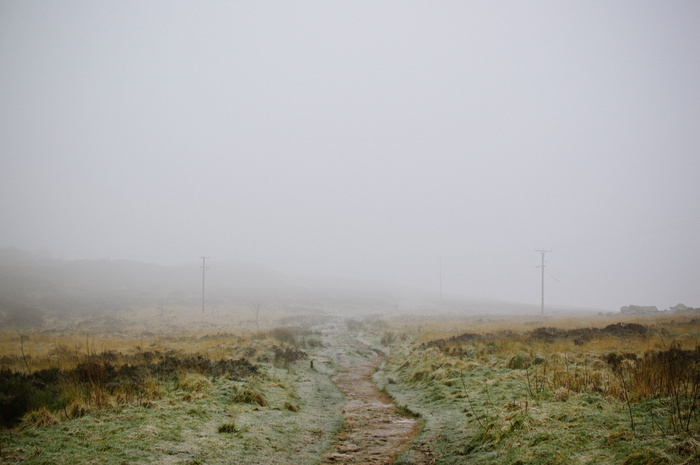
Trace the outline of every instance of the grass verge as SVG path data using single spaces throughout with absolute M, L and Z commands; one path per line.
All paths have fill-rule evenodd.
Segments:
M 469 332 L 441 338 L 430 338 L 416 331 L 411 340 L 392 339 L 390 352 L 382 371 L 375 375 L 375 380 L 398 404 L 419 415 L 424 425 L 421 434 L 396 463 L 422 463 L 427 459 L 439 464 L 504 464 L 672 463 L 685 464 L 700 463 L 700 416 L 698 412 L 700 392 L 700 349 L 681 348 L 678 339 L 687 347 L 698 340 L 692 332 L 675 332 L 663 327 L 626 323 L 586 329 L 535 328 L 517 332 L 502 327 L 498 332 Z

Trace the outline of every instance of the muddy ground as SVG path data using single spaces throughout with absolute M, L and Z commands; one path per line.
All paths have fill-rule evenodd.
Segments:
M 345 422 L 332 451 L 328 453 L 322 462 L 324 464 L 391 464 L 396 457 L 418 434 L 419 426 L 416 420 L 400 413 L 390 398 L 385 394 L 379 391 L 371 379 L 372 374 L 377 370 L 384 355 L 377 351 L 372 351 L 365 347 L 358 348 L 364 352 L 366 359 L 352 360 L 346 356 L 346 350 L 357 349 L 362 343 L 355 341 L 342 341 L 335 348 L 335 358 L 343 369 L 333 380 L 346 397 L 347 403 L 343 410 Z

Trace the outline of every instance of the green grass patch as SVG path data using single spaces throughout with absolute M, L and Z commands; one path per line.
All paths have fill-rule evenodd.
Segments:
M 70 378 L 61 378 L 69 385 L 72 402 L 56 408 L 39 405 L 14 422 L 22 421 L 23 429 L 5 430 L 0 439 L 0 463 L 23 463 L 31 465 L 55 463 L 163 463 L 223 465 L 233 463 L 260 464 L 315 464 L 333 442 L 343 420 L 341 409 L 345 400 L 331 380 L 333 362 L 324 352 L 324 344 L 315 349 L 316 370 L 306 364 L 299 364 L 291 368 L 278 366 L 274 359 L 274 344 L 265 345 L 263 340 L 257 349 L 269 355 L 256 364 L 234 358 L 226 358 L 218 362 L 197 356 L 163 353 L 150 359 L 150 366 L 128 369 L 134 380 L 143 379 L 141 384 L 157 395 L 134 392 L 122 402 L 118 397 L 123 391 L 121 358 L 106 360 L 113 369 L 106 367 L 105 360 L 81 367 L 79 379 L 86 380 L 96 373 L 104 400 L 99 406 L 90 390 L 94 383 L 76 383 L 72 371 Z M 34 383 L 26 374 L 15 378 L 27 383 Z M 235 350 L 235 342 L 230 342 L 231 350 Z
M 608 326 L 602 330 L 563 331 L 550 328 L 534 330 L 532 334 L 466 334 L 448 339 L 418 343 L 395 341 L 381 373 L 374 375 L 382 389 L 408 410 L 419 413 L 423 428 L 411 447 L 399 456 L 398 463 L 414 463 L 421 460 L 432 460 L 438 464 L 469 463 L 494 465 L 503 463 L 568 464 L 608 463 L 645 464 L 690 463 L 700 455 L 694 444 L 678 446 L 688 434 L 697 435 L 700 431 L 697 396 L 700 390 L 699 350 L 685 350 L 672 346 L 664 351 L 647 351 L 650 330 L 629 324 Z M 585 344 L 594 344 L 596 337 L 622 337 L 640 343 L 641 352 L 634 355 L 611 355 L 605 351 L 585 351 Z M 518 342 L 529 338 L 536 342 L 537 352 Z

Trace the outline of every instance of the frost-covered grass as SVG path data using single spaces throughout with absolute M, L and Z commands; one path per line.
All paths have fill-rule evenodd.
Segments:
M 16 432 L 5 438 L 2 462 L 36 464 L 75 463 L 131 464 L 136 463 L 226 464 L 235 463 L 285 464 L 294 463 L 316 463 L 324 450 L 330 446 L 342 420 L 339 411 L 343 398 L 326 375 L 300 367 L 292 372 L 271 368 L 260 381 L 267 384 L 262 388 L 268 400 L 267 406 L 237 402 L 234 398 L 237 391 L 249 382 L 235 382 L 223 378 L 213 381 L 207 396 L 191 396 L 190 389 L 174 385 L 159 399 L 145 405 L 130 405 L 98 410 L 79 418 L 63 421 L 55 425 L 33 427 Z M 285 406 L 291 397 L 299 407 L 295 413 Z
M 551 324 L 540 328 L 516 322 L 511 329 L 504 320 L 481 331 L 476 324 L 461 333 L 451 328 L 425 330 L 431 323 L 422 322 L 420 328 L 403 325 L 401 330 L 411 335 L 405 342 L 395 338 L 383 370 L 375 374 L 375 381 L 401 405 L 420 415 L 424 425 L 421 433 L 409 450 L 400 456 L 398 463 L 418 463 L 428 457 L 439 464 L 489 464 L 688 463 L 700 463 L 700 417 L 697 410 L 700 393 L 700 350 L 696 350 L 698 322 L 691 319 L 646 321 L 642 327 L 630 321 L 620 325 L 606 321 L 594 320 L 584 324 Z
M 261 464 L 316 464 L 332 444 L 343 422 L 342 409 L 344 397 L 330 379 L 337 369 L 334 359 L 324 354 L 322 336 L 309 330 L 288 329 L 239 335 L 225 332 L 161 335 L 148 342 L 136 335 L 124 335 L 140 347 L 127 347 L 122 340 L 117 350 L 106 340 L 96 339 L 96 346 L 108 347 L 101 353 L 84 346 L 69 350 L 59 349 L 66 346 L 60 335 L 54 335 L 53 345 L 58 351 L 46 347 L 41 353 L 38 344 L 29 347 L 34 356 L 27 369 L 20 355 L 5 354 L 1 383 L 3 403 L 18 405 L 19 394 L 32 401 L 32 407 L 11 425 L 5 425 L 0 436 L 0 463 L 54 464 L 71 463 L 137 464 L 141 463 L 214 464 L 246 463 Z M 47 371 L 36 370 L 39 360 L 49 355 L 54 366 Z M 49 346 L 53 343 L 36 333 L 36 339 Z M 309 358 L 316 362 L 312 369 Z
M 373 376 L 380 388 L 392 396 L 403 411 L 419 418 L 421 433 L 396 463 L 479 464 L 699 464 L 700 452 L 700 321 L 687 317 L 614 320 L 607 317 L 585 320 L 493 319 L 438 321 L 349 320 L 319 327 L 285 327 L 237 333 L 231 329 L 182 328 L 152 333 L 130 327 L 80 338 L 74 331 L 28 331 L 20 334 L 0 333 L 0 361 L 7 393 L 2 400 L 4 410 L 22 392 L 33 402 L 20 422 L 0 430 L 0 463 L 30 463 L 312 464 L 321 462 L 342 426 L 344 398 L 331 380 L 340 365 L 359 363 L 375 353 L 387 353 L 383 368 Z

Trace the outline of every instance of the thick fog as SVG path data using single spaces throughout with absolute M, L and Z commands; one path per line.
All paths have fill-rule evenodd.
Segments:
M 289 274 L 343 277 L 405 285 L 452 294 L 539 304 L 541 249 L 546 249 L 546 300 L 558 304 L 614 309 L 631 303 L 665 308 L 680 302 L 700 308 L 700 3 L 692 1 L 538 2 L 504 1 L 417 2 L 256 2 L 181 2 L 5 1 L 0 4 L 0 247 L 16 247 L 68 259 L 128 259 L 165 264 L 189 262 L 196 268 L 202 255 L 211 256 L 209 273 L 215 273 L 217 260 L 259 263 Z

